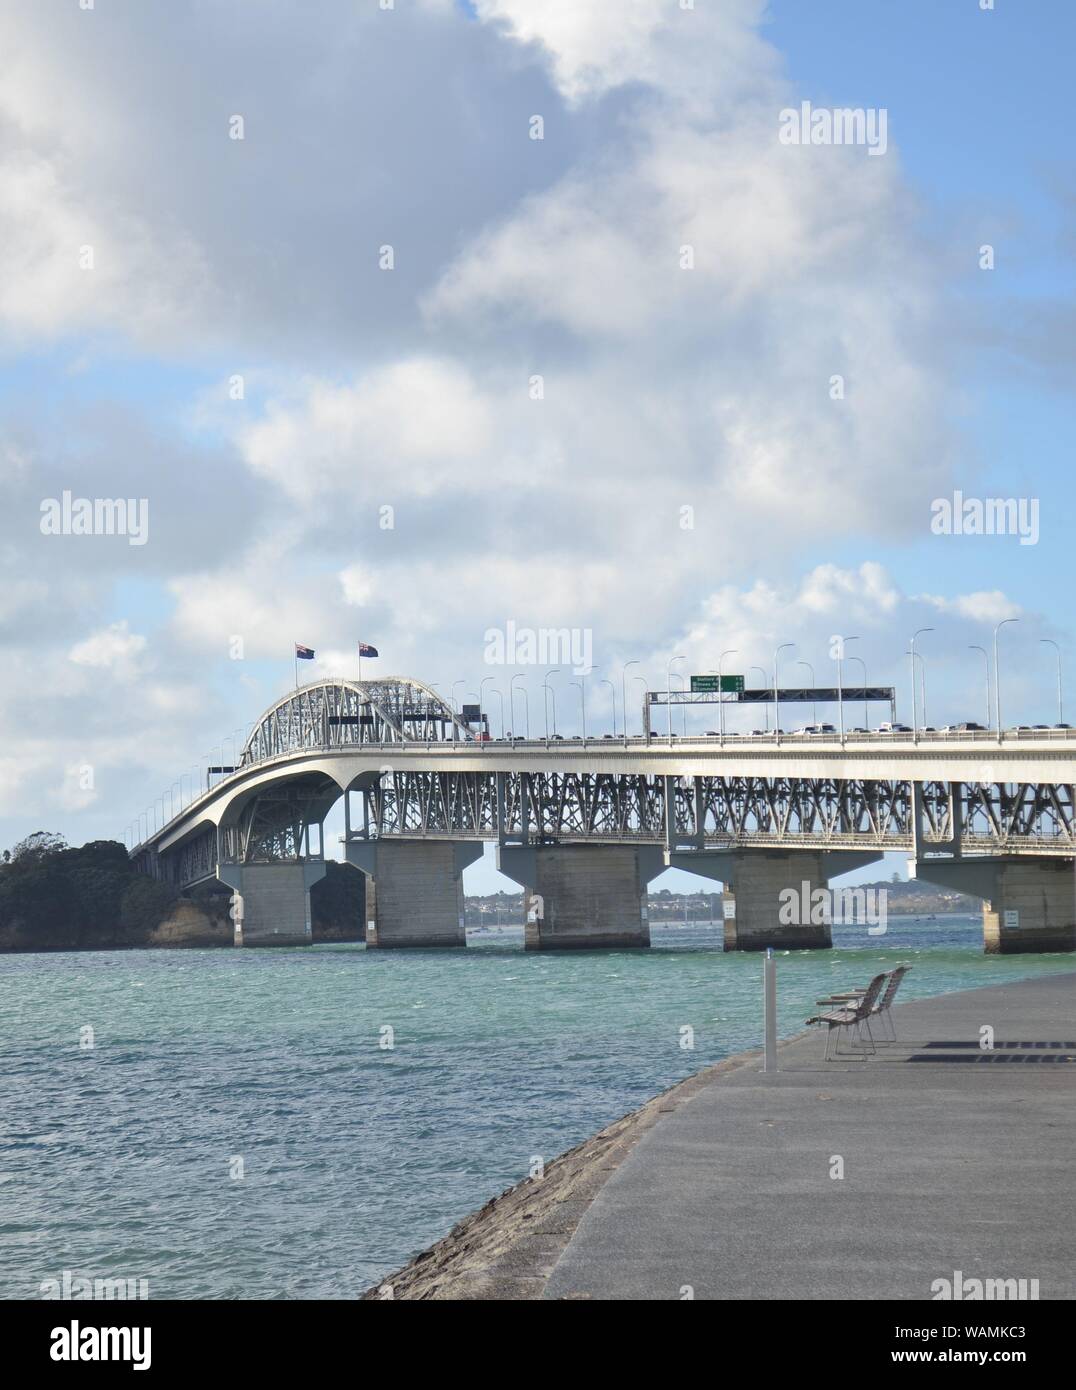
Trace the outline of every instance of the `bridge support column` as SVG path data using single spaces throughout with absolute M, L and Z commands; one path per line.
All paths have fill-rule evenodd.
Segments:
M 816 889 L 827 889 L 829 877 L 851 871 L 882 859 L 875 851 L 761 850 L 741 851 L 669 851 L 666 856 L 666 865 L 720 880 L 723 884 L 724 950 L 819 949 L 832 946 L 830 906 L 811 902 Z
M 1044 953 L 1076 950 L 1076 861 L 1013 857 L 1007 858 L 970 858 L 964 859 L 916 859 L 908 864 L 913 877 L 983 899 L 984 952 L 988 954 Z
M 662 851 L 655 846 L 585 845 L 498 846 L 498 868 L 524 886 L 525 946 L 527 950 L 614 949 L 650 946 L 647 894 L 648 882 L 665 868 Z
M 368 948 L 397 948 L 464 947 L 466 943 L 462 870 L 482 855 L 482 843 L 429 840 L 385 840 L 348 842 L 345 850 L 347 862 L 366 873 L 366 943 Z
M 324 862 L 220 864 L 216 876 L 237 894 L 235 946 L 287 946 L 308 945 L 311 941 L 310 887 L 324 876 L 326 871 Z
M 731 876 L 725 887 L 724 950 L 805 949 L 829 948 L 832 944 L 830 914 L 824 907 L 812 906 L 811 895 L 818 889 L 828 887 L 821 853 L 804 851 L 779 853 L 752 851 L 735 856 Z M 784 890 L 794 890 L 794 899 Z

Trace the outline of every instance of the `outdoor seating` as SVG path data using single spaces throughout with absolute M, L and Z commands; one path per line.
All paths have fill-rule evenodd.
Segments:
M 835 1055 L 839 1055 L 839 1036 L 842 1029 L 850 1030 L 865 1051 L 875 1052 L 876 1048 L 870 1026 L 870 1021 L 887 980 L 887 971 L 875 976 L 863 991 L 849 991 L 817 1002 L 821 1007 L 833 1004 L 840 1006 L 825 1013 L 807 1019 L 807 1025 L 824 1024 L 827 1028 L 825 1060 L 830 1060 L 831 1054 L 830 1050 L 836 1033 Z
M 896 1041 L 896 1031 L 890 1012 L 891 1007 L 905 974 L 913 967 L 906 965 L 902 965 L 887 973 L 888 981 L 871 1015 L 886 1023 L 890 1036 L 890 1040 Z M 834 994 L 827 1002 L 848 1000 L 862 995 L 866 992 L 865 988 L 856 988 L 850 991 Z

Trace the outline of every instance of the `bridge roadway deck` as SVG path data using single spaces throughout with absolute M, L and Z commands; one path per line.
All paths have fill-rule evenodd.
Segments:
M 779 1045 L 779 1073 L 765 1076 L 754 1059 L 711 1080 L 649 1130 L 602 1187 L 554 1268 L 544 1293 L 546 1298 L 679 1299 L 686 1284 L 698 1299 L 932 1299 L 932 1281 L 945 1278 L 1038 1278 L 1041 1299 L 1076 1298 L 1076 1204 L 1072 1199 L 1072 1161 L 1076 1124 L 1076 973 L 939 996 L 893 1009 L 900 1041 L 867 1062 L 822 1062 L 823 1037 L 815 1030 Z M 979 1028 L 995 1027 L 995 1052 L 979 1051 Z M 834 1154 L 844 1158 L 844 1179 L 829 1177 Z
M 836 779 L 1067 784 L 1076 782 L 1076 732 L 1048 731 L 1041 734 L 973 734 L 902 736 L 847 735 L 843 743 L 827 737 L 786 735 L 781 739 L 744 736 L 662 739 L 656 735 L 648 742 L 641 737 L 471 742 L 352 744 L 303 748 L 245 765 L 193 799 L 142 843 L 166 849 L 180 842 L 199 825 L 219 824 L 233 802 L 254 790 L 305 772 L 320 772 L 339 783 L 341 789 L 390 766 L 415 772 L 524 773 L 570 772 L 695 777 Z

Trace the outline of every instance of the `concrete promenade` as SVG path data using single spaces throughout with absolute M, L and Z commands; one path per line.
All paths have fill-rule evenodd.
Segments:
M 935 1280 L 1038 1279 L 1041 1299 L 1076 1299 L 1076 974 L 1062 974 L 913 1002 L 893 1009 L 899 1042 L 880 1044 L 876 1058 L 823 1063 L 823 1029 L 779 1045 L 779 1073 L 765 1076 L 756 1057 L 715 1076 L 650 1128 L 596 1194 L 551 1273 L 546 1298 L 679 1299 L 688 1285 L 697 1299 L 933 1299 Z M 994 1052 L 980 1051 L 980 1028 L 994 1029 Z M 831 1177 L 841 1160 L 844 1177 Z

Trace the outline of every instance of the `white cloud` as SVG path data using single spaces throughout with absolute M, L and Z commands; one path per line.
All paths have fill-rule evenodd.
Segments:
M 110 670 L 127 675 L 133 674 L 138 668 L 137 658 L 145 651 L 147 643 L 144 636 L 130 632 L 127 621 L 123 620 L 94 633 L 74 646 L 69 653 L 70 660 L 77 665 Z
M 953 614 L 977 623 L 994 624 L 1008 618 L 1018 617 L 1022 611 L 1021 607 L 1006 596 L 1001 590 L 991 590 L 950 597 L 925 594 L 922 599 L 942 613 Z
M 518 42 L 540 44 L 548 56 L 558 88 L 572 102 L 627 83 L 666 83 L 671 67 L 682 69 L 691 49 L 704 49 L 712 83 L 718 87 L 743 64 L 750 52 L 758 62 L 755 29 L 765 9 L 762 0 L 725 0 L 717 7 L 700 0 L 697 9 L 683 7 L 674 0 L 631 0 L 631 4 L 583 3 L 578 0 L 475 0 L 475 11 L 483 21 L 499 25 Z
M 418 358 L 398 362 L 345 387 L 311 381 L 295 403 L 271 402 L 261 420 L 242 431 L 239 443 L 249 467 L 294 497 L 309 500 L 328 492 L 358 489 L 374 497 L 388 493 L 424 496 L 452 486 L 475 486 L 473 474 L 461 464 L 493 446 L 489 404 L 480 395 L 468 371 L 459 363 Z

